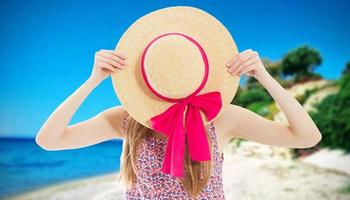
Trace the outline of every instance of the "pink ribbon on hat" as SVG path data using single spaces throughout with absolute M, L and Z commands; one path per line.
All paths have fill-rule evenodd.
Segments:
M 205 52 L 198 42 L 186 35 L 181 33 L 172 32 L 160 35 L 151 41 L 146 47 L 143 52 L 141 60 L 141 69 L 144 80 L 151 92 L 163 100 L 174 103 L 162 113 L 150 118 L 152 128 L 157 131 L 167 135 L 168 139 L 165 155 L 162 166 L 161 171 L 176 177 L 184 177 L 184 164 L 183 166 L 186 139 L 187 139 L 188 149 L 190 156 L 193 161 L 206 161 L 211 160 L 211 153 L 202 118 L 200 111 L 204 113 L 208 121 L 212 120 L 220 112 L 222 105 L 221 94 L 217 91 L 197 95 L 201 91 L 208 79 L 209 63 Z M 184 98 L 169 98 L 157 92 L 150 84 L 146 74 L 144 61 L 149 48 L 156 40 L 170 35 L 176 35 L 181 36 L 188 40 L 198 47 L 204 61 L 205 71 L 204 77 L 199 87 L 191 94 Z

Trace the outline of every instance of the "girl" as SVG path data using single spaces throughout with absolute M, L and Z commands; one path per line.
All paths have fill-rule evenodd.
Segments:
M 53 112 L 41 128 L 36 137 L 37 144 L 46 150 L 59 150 L 79 148 L 99 143 L 103 141 L 120 138 L 124 140 L 120 174 L 122 179 L 128 187 L 124 195 L 124 199 L 225 199 L 223 190 L 221 169 L 223 158 L 223 147 L 233 138 L 243 138 L 264 144 L 292 148 L 307 148 L 316 145 L 322 137 L 320 132 L 308 114 L 294 97 L 279 84 L 266 70 L 257 52 L 248 49 L 235 56 L 226 64 L 227 72 L 234 76 L 244 74 L 255 77 L 265 88 L 282 109 L 288 120 L 288 125 L 269 120 L 249 110 L 236 105 L 230 105 L 212 122 L 207 127 L 207 135 L 212 151 L 212 160 L 208 162 L 197 162 L 191 160 L 186 149 L 185 154 L 185 166 L 186 176 L 182 178 L 175 178 L 160 172 L 162 160 L 164 156 L 167 139 L 164 135 L 151 130 L 131 118 L 121 105 L 106 110 L 87 120 L 68 126 L 69 123 L 75 112 L 94 88 L 113 73 L 117 73 L 127 67 L 126 56 L 113 50 L 101 50 L 96 53 L 91 76 Z

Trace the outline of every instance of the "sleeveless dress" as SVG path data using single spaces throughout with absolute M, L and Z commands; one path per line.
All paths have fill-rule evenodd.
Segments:
M 216 134 L 214 124 L 210 123 L 208 126 L 208 132 L 211 138 L 213 149 L 213 155 L 212 160 L 213 164 L 212 173 L 207 184 L 197 198 L 191 197 L 182 184 L 181 181 L 171 176 L 160 171 L 165 153 L 167 141 L 167 139 L 151 137 L 144 137 L 139 146 L 137 152 L 137 158 L 136 163 L 138 171 L 136 183 L 130 188 L 123 193 L 123 200 L 170 200 L 174 199 L 179 200 L 225 200 L 224 189 L 223 191 L 222 168 L 224 159 L 224 155 L 219 152 Z M 129 114 L 125 114 L 123 126 L 124 128 L 124 133 L 126 133 L 127 121 L 126 117 Z

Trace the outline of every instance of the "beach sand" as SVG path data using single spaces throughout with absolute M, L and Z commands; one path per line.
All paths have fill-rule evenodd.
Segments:
M 346 200 L 350 199 L 350 193 L 345 193 L 341 192 L 342 188 L 350 185 L 350 177 L 346 174 L 338 171 L 321 168 L 305 163 L 300 160 L 291 160 L 288 149 L 271 147 L 251 142 L 243 142 L 239 149 L 233 145 L 228 145 L 224 152 L 225 159 L 223 169 L 223 175 L 225 195 L 227 200 L 252 200 L 256 199 L 263 200 L 293 200 L 297 199 L 320 200 Z M 77 199 L 92 200 L 116 200 L 121 199 L 124 190 L 124 186 L 118 182 L 118 173 L 111 174 L 58 184 L 9 198 L 7 200 L 73 200 Z

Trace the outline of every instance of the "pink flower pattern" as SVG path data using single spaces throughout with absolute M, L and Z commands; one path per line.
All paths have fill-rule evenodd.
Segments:
M 136 184 L 131 188 L 127 189 L 123 194 L 123 200 L 174 200 L 172 199 L 180 200 L 225 200 L 224 190 L 223 189 L 222 170 L 222 166 L 224 159 L 224 155 L 219 153 L 217 139 L 214 124 L 210 123 L 208 126 L 209 134 L 211 138 L 213 149 L 212 162 L 213 160 L 213 169 L 209 180 L 205 188 L 201 192 L 197 199 L 191 196 L 186 190 L 178 179 L 160 171 L 165 153 L 167 139 L 164 139 L 152 137 L 145 137 L 140 144 L 137 151 L 137 159 L 136 163 L 138 171 Z

